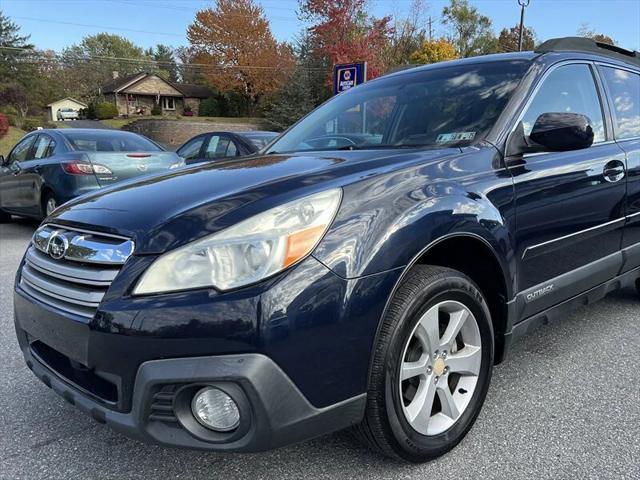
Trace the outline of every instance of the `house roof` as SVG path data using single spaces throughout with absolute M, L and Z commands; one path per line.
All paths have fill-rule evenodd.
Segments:
M 86 108 L 87 106 L 88 105 L 83 102 L 79 101 L 71 97 L 65 97 L 65 98 L 55 101 L 47 105 L 47 107 L 50 107 L 58 103 L 66 100 L 70 100 Z
M 112 80 L 103 85 L 101 89 L 102 93 L 114 93 L 119 91 L 130 84 L 140 80 L 144 78 L 150 74 L 143 72 L 123 77 L 119 77 Z
M 154 74 L 146 72 L 142 72 L 136 74 L 111 80 L 102 86 L 101 91 L 103 94 L 112 93 L 117 93 L 134 84 Z M 159 77 L 169 85 L 177 90 L 186 97 L 199 98 L 209 98 L 213 93 L 209 87 L 201 85 L 174 83 L 170 82 Z
M 213 94 L 212 90 L 207 86 L 202 85 L 188 84 L 183 84 L 177 83 L 172 85 L 181 92 L 185 97 L 200 98 L 210 98 Z

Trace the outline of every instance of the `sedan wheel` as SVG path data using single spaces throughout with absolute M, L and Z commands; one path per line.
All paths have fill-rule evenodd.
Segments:
M 55 198 L 52 194 L 48 194 L 45 204 L 45 212 L 46 216 L 50 216 L 53 212 L 57 207 L 57 203 Z

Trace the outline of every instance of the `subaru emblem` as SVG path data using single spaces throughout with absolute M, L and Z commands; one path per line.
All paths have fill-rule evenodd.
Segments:
M 61 231 L 54 231 L 51 235 L 48 242 L 46 251 L 52 258 L 57 260 L 63 258 L 66 254 L 69 247 L 69 243 L 66 237 L 62 233 Z

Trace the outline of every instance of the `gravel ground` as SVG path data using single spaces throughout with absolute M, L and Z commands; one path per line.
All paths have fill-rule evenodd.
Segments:
M 361 447 L 345 432 L 263 454 L 230 455 L 175 450 L 146 445 L 127 439 L 75 410 L 36 379 L 25 366 L 14 335 L 12 317 L 12 286 L 16 268 L 35 226 L 32 222 L 18 221 L 0 228 L 0 479 L 174 478 L 197 479 L 299 479 L 308 478 L 431 479 L 444 478 L 565 479 L 640 479 L 640 315 L 640 303 L 634 290 L 620 292 L 597 304 L 576 311 L 561 322 L 545 327 L 516 342 L 506 363 L 496 368 L 486 404 L 474 428 L 461 444 L 449 454 L 426 465 L 406 465 L 386 460 Z

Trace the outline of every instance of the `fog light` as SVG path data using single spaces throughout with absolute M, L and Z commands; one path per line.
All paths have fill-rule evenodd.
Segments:
M 194 416 L 200 424 L 207 428 L 215 431 L 224 432 L 232 431 L 237 428 L 240 422 L 240 415 L 238 407 L 234 400 L 228 395 L 220 389 L 209 387 L 205 387 L 197 392 L 193 398 L 191 407 Z

